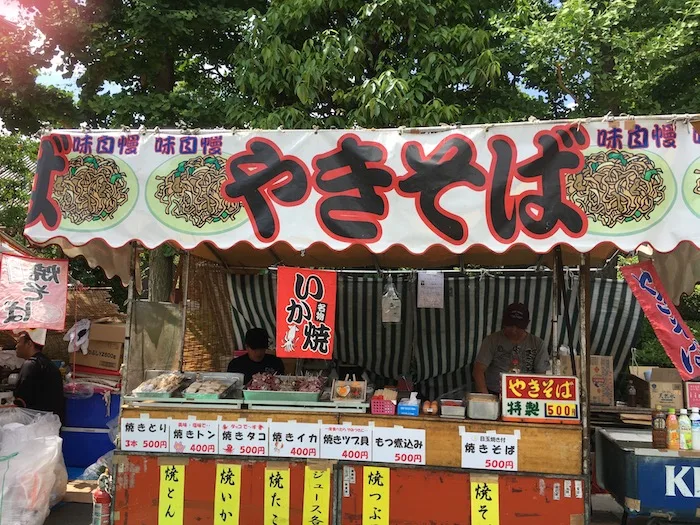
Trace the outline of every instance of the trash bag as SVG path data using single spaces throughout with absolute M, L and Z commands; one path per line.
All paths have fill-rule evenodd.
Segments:
M 60 421 L 57 415 L 18 408 L 8 408 L 0 411 L 0 510 L 0 525 L 42 525 L 49 514 L 51 507 L 61 501 L 65 494 L 67 483 L 67 473 L 62 454 L 62 440 L 59 436 Z
M 113 464 L 113 457 L 114 451 L 110 451 L 97 459 L 93 464 L 86 468 L 84 472 L 76 479 L 81 480 L 98 480 L 99 476 L 108 468 L 112 472 Z

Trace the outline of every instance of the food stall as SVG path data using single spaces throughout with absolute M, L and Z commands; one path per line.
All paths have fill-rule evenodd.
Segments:
M 233 273 L 251 274 L 270 268 L 303 276 L 292 285 L 305 327 L 278 314 L 274 348 L 278 355 L 296 351 L 298 339 L 313 359 L 333 358 L 333 295 L 319 294 L 319 284 L 337 269 L 358 268 L 378 272 L 409 268 L 425 270 L 477 266 L 580 266 L 578 332 L 581 367 L 572 362 L 573 376 L 503 375 L 503 394 L 494 415 L 491 400 L 442 399 L 435 413 L 432 402 L 426 412 L 410 402 L 387 408 L 392 396 L 368 397 L 372 385 L 358 378 L 328 380 L 321 387 L 304 378 L 257 377 L 258 391 L 236 376 L 208 370 L 182 371 L 182 346 L 161 348 L 146 355 L 134 326 L 143 318 L 138 301 L 129 302 L 131 319 L 124 352 L 120 450 L 115 454 L 116 484 L 113 523 L 208 523 L 323 524 L 454 523 L 495 524 L 588 523 L 590 512 L 588 365 L 590 344 L 590 264 L 603 262 L 617 250 L 632 251 L 643 242 L 667 252 L 683 240 L 693 240 L 691 227 L 700 211 L 697 187 L 700 138 L 689 123 L 665 117 L 407 129 L 375 130 L 250 131 L 82 130 L 52 131 L 42 141 L 25 234 L 36 243 L 58 243 L 68 255 L 79 253 L 133 284 L 135 245 L 152 248 L 168 242 L 189 254 L 219 263 Z M 181 317 L 186 308 L 162 306 L 163 316 Z M 396 395 L 409 394 L 410 382 L 402 381 Z M 417 308 L 413 298 L 400 307 L 409 313 Z M 479 312 L 496 322 L 501 312 Z M 556 328 L 562 322 L 559 311 L 551 321 Z M 184 278 L 183 305 L 187 305 L 187 284 Z M 439 299 L 426 307 L 440 309 Z

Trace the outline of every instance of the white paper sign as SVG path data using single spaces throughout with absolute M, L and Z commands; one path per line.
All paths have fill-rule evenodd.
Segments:
M 372 461 L 372 427 L 366 426 L 334 425 L 321 425 L 321 457 L 324 459 L 334 459 L 348 461 Z
M 518 437 L 514 435 L 490 433 L 476 433 L 465 432 L 461 433 L 462 441 L 462 468 L 509 471 L 518 471 Z
M 444 306 L 444 274 L 435 272 L 418 272 L 417 308 L 431 308 L 442 309 Z
M 565 480 L 564 483 L 564 497 L 567 498 L 571 498 L 572 496 L 572 484 L 571 480 Z
M 391 463 L 404 464 L 425 465 L 426 461 L 426 434 L 424 429 L 410 429 L 399 427 L 374 427 L 373 431 L 372 448 L 372 461 L 378 463 Z
M 270 457 L 277 457 L 311 458 L 316 459 L 320 458 L 320 437 L 321 427 L 319 424 L 307 423 L 293 423 L 287 422 L 283 423 L 271 422 L 269 425 L 269 435 Z
M 170 420 L 164 419 L 136 418 L 123 418 L 121 421 L 121 449 L 125 451 L 154 452 L 169 452 L 170 425 Z
M 171 427 L 170 452 L 181 454 L 218 454 L 219 450 L 219 421 L 182 420 L 171 421 Z
M 268 422 L 248 422 L 244 421 L 232 422 L 222 422 L 219 423 L 219 446 L 220 454 L 242 456 L 268 456 Z

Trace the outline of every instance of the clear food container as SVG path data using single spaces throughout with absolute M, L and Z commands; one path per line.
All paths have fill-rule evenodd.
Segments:
M 474 393 L 467 396 L 468 410 L 468 415 L 469 419 L 486 420 L 498 420 L 500 404 L 499 406 L 498 396 L 489 394 L 482 394 Z

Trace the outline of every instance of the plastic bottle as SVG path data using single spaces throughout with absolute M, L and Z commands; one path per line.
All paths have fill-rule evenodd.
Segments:
M 698 407 L 694 407 L 690 410 L 692 412 L 690 417 L 691 423 L 692 445 L 692 450 L 700 451 L 700 412 Z
M 680 412 L 680 416 L 678 419 L 680 442 L 680 450 L 692 450 L 692 432 L 691 421 L 688 416 L 687 410 L 682 408 Z
M 667 445 L 666 418 L 661 406 L 657 405 L 653 414 L 652 429 L 652 435 L 653 447 L 657 449 L 666 449 Z
M 675 409 L 669 409 L 666 421 L 667 441 L 667 448 L 670 450 L 679 450 L 680 446 L 679 424 L 678 420 L 676 416 Z

